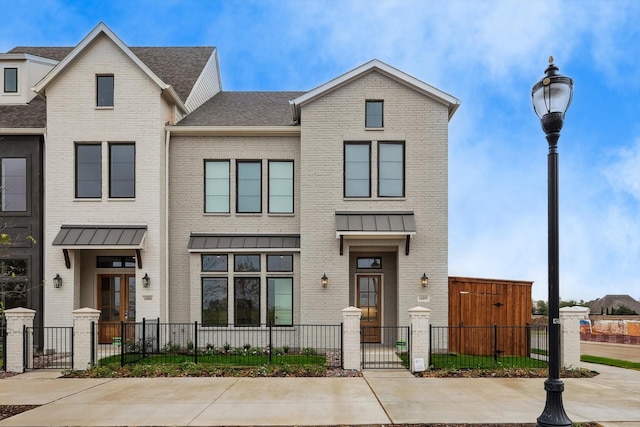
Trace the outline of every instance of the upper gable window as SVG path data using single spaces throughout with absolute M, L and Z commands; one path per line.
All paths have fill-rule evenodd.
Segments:
M 18 82 L 17 84 L 18 76 L 18 72 L 17 68 L 4 68 L 4 93 L 17 93 L 18 89 Z
M 97 107 L 114 107 L 114 75 L 96 75 L 97 81 Z
M 383 100 L 366 100 L 365 119 L 365 128 L 383 128 Z

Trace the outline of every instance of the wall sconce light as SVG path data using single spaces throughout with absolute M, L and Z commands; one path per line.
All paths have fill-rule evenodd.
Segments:
M 326 273 L 323 273 L 323 276 L 321 278 L 321 284 L 323 288 L 326 288 L 328 284 L 328 276 L 327 278 Z
M 421 286 L 424 288 L 426 288 L 428 285 L 429 280 L 425 273 L 424 272 L 420 280 Z
M 142 279 L 142 281 L 143 287 L 148 288 L 150 285 L 150 279 L 147 273 L 146 272 Z
M 57 272 L 55 276 L 53 279 L 53 283 L 55 288 L 61 288 L 62 284 L 62 279 L 61 277 Z

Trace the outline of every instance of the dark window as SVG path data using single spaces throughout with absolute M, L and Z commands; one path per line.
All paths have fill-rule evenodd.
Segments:
M 4 92 L 9 93 L 16 93 L 18 90 L 18 72 L 17 68 L 4 68 Z
M 110 152 L 110 164 L 109 177 L 110 181 L 109 198 L 131 198 L 135 197 L 135 144 L 117 144 L 109 144 Z
M 382 267 L 381 261 L 382 261 L 381 257 L 357 257 L 357 269 L 381 269 Z
M 371 101 L 366 101 L 365 127 L 370 128 L 383 128 L 383 101 L 379 100 Z
M 235 278 L 234 283 L 235 317 L 234 326 L 260 326 L 260 278 L 253 277 L 249 278 Z
M 201 255 L 202 271 L 205 272 L 228 272 L 228 257 L 225 253 L 224 255 Z
M 205 213 L 230 213 L 229 203 L 230 189 L 229 190 L 230 182 L 230 166 L 229 161 L 205 161 Z
M 268 278 L 268 284 L 267 295 L 268 303 L 267 322 L 274 325 L 285 326 L 293 326 L 293 278 Z
M 8 277 L 27 276 L 27 259 L 5 259 L 0 261 L 0 277 Z
M 345 143 L 344 150 L 344 197 L 371 197 L 371 180 L 370 157 L 371 151 L 369 142 L 360 142 L 356 143 Z
M 237 202 L 236 211 L 239 213 L 259 213 L 262 211 L 261 202 L 261 161 L 238 161 L 236 166 L 237 168 Z
M 76 144 L 76 198 L 102 198 L 102 189 L 101 185 L 102 179 L 101 144 Z
M 378 196 L 383 197 L 404 197 L 405 193 L 405 189 L 404 146 L 404 142 L 380 142 L 378 146 Z
M 268 165 L 269 181 L 268 211 L 271 213 L 293 213 L 294 207 L 294 166 L 293 161 L 269 161 Z
M 220 278 L 202 277 L 202 322 L 203 326 L 228 326 L 228 278 Z
M 293 272 L 293 255 L 267 255 L 267 272 Z
M 27 284 L 29 279 L 28 274 L 28 263 L 26 259 L 4 259 L 0 261 L 0 302 L 5 309 L 21 307 L 27 307 Z
M 114 75 L 97 75 L 97 107 L 114 107 Z
M 234 255 L 234 272 L 259 272 L 261 268 L 260 265 L 260 255 Z
M 23 212 L 27 211 L 27 158 L 2 158 L 0 165 L 0 212 Z
M 96 261 L 96 268 L 134 268 L 136 265 L 135 257 L 131 256 L 97 256 Z

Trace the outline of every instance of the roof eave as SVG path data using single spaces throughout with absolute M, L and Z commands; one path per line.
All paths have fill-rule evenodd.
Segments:
M 300 135 L 300 127 L 296 126 L 179 126 L 171 125 L 164 128 L 175 136 L 265 136 L 296 136 Z
M 46 128 L 4 128 L 0 127 L 0 135 L 42 135 L 46 133 Z

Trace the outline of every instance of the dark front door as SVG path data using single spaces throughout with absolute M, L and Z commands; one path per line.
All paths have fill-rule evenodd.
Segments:
M 105 344 L 119 341 L 113 337 L 120 337 L 120 344 L 125 339 L 128 341 L 135 341 L 135 275 L 125 274 L 105 274 L 98 277 L 98 308 L 101 312 L 98 329 L 99 331 L 99 343 Z M 127 323 L 125 333 L 126 337 L 122 337 L 121 322 Z

